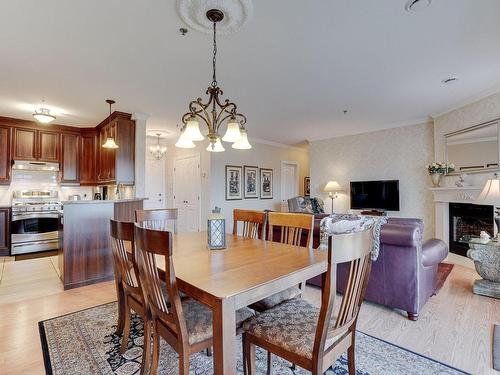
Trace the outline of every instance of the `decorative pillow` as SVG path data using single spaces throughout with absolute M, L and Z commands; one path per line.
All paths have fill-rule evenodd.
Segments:
M 303 213 L 309 213 L 313 214 L 314 213 L 313 208 L 312 201 L 311 203 L 311 198 L 307 197 L 297 197 L 298 207 L 299 205 L 299 211 Z
M 324 213 L 324 203 L 322 199 L 318 198 L 312 198 L 311 200 L 312 206 L 312 210 L 314 214 L 320 214 Z

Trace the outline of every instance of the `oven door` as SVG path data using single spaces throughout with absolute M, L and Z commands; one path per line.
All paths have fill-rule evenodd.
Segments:
M 14 255 L 42 251 L 58 249 L 59 245 L 58 236 L 59 238 L 59 215 L 56 213 L 21 213 L 12 215 L 11 226 L 11 253 Z

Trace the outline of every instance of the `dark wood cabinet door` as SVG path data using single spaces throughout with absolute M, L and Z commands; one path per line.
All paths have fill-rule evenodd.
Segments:
M 107 164 L 108 172 L 108 178 L 107 178 L 109 182 L 115 181 L 116 177 L 116 156 L 117 150 L 115 149 L 108 149 L 108 160 Z M 110 125 L 108 132 L 109 136 L 113 138 L 116 143 L 117 139 L 117 127 L 116 122 L 115 122 Z
M 64 132 L 61 136 L 61 161 L 60 165 L 61 169 L 61 183 L 78 183 L 80 180 L 79 176 L 80 146 L 80 136 L 77 134 L 64 134 Z
M 10 249 L 10 208 L 0 208 L 0 256 L 9 255 Z
M 37 160 L 37 130 L 33 129 L 21 128 L 14 128 L 13 153 L 13 159 L 28 160 Z
M 80 174 L 80 184 L 83 185 L 91 184 L 95 184 L 97 175 L 96 171 L 97 167 L 96 165 L 97 145 L 97 135 L 94 133 L 90 133 L 88 134 L 82 133 L 81 139 L 81 143 Z
M 59 162 L 59 133 L 55 132 L 45 131 L 38 131 L 38 160 L 42 161 L 53 162 Z
M 97 150 L 98 158 L 98 168 L 97 182 L 106 182 L 108 178 L 108 171 L 109 173 L 108 162 L 109 154 L 108 149 L 103 148 L 102 146 L 105 142 L 107 137 L 107 129 L 108 128 L 104 127 L 99 130 Z
M 0 184 L 10 184 L 11 167 L 10 148 L 10 139 L 11 129 L 8 127 L 0 126 Z

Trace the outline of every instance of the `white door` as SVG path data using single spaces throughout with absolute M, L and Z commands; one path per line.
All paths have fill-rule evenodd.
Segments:
M 178 232 L 194 232 L 200 230 L 200 194 L 201 190 L 200 169 L 200 154 L 191 156 L 176 158 L 174 161 L 174 178 L 173 183 L 174 205 L 178 210 Z
M 146 158 L 145 183 L 145 194 L 148 199 L 144 201 L 144 209 L 156 209 L 165 208 L 165 159 L 158 160 L 151 158 Z
M 298 170 L 298 163 L 294 162 L 281 162 L 281 209 L 284 213 L 288 211 L 288 199 L 293 198 L 298 196 L 299 187 Z

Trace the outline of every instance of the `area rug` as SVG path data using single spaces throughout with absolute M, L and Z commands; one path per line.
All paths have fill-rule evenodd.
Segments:
M 106 374 L 127 375 L 138 374 L 142 355 L 143 333 L 142 319 L 136 315 L 132 318 L 131 338 L 127 351 L 121 356 L 119 352 L 120 338 L 115 333 L 117 318 L 117 302 L 107 304 L 39 322 L 39 328 L 46 371 L 47 375 L 67 375 L 72 374 L 87 375 Z M 466 373 L 436 361 L 360 332 L 357 332 L 356 357 L 357 375 L 394 375 L 398 374 L 413 375 L 432 374 L 449 375 L 466 374 Z M 162 340 L 161 346 L 159 374 L 178 374 L 178 363 L 177 354 Z M 208 357 L 203 352 L 192 356 L 190 362 L 190 374 L 213 374 L 213 357 Z M 292 370 L 289 363 L 274 356 L 273 373 L 277 375 L 302 375 L 310 373 L 299 368 Z M 348 374 L 345 354 L 324 374 L 333 375 L 341 375 Z M 257 374 L 266 374 L 266 352 L 257 348 Z M 241 355 L 241 336 L 234 338 L 237 342 L 237 374 L 243 374 Z
M 493 347 L 493 368 L 496 370 L 500 371 L 500 325 L 496 325 L 494 326 Z
M 440 263 L 438 266 L 437 277 L 437 281 L 436 283 L 434 295 L 437 295 L 440 290 L 444 284 L 454 267 L 454 264 L 446 263 Z

